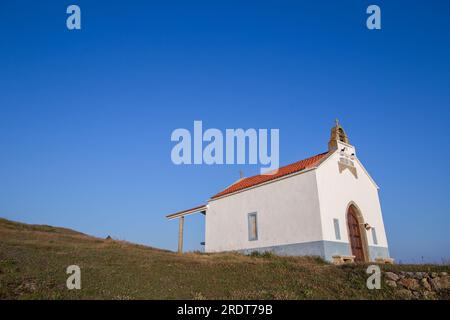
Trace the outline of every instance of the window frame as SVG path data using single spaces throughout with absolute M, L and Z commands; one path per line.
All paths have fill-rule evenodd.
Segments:
M 371 227 L 372 239 L 374 245 L 378 245 L 378 240 L 375 227 Z
M 335 235 L 335 239 L 338 240 L 342 240 L 340 226 L 339 219 L 337 218 L 333 218 L 333 222 Z
M 248 240 L 251 241 L 257 241 L 258 239 L 258 223 L 257 212 L 251 212 L 250 214 L 249 212 L 247 216 L 248 220 Z M 252 232 L 252 220 L 254 217 L 254 224 L 255 228 L 254 231 L 254 235 Z

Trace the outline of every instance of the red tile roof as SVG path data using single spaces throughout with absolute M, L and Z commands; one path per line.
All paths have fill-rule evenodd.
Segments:
M 270 175 L 269 174 L 263 175 L 257 175 L 239 180 L 235 183 L 228 187 L 224 190 L 211 197 L 211 200 L 234 192 L 243 190 L 263 183 L 269 181 L 291 174 L 315 167 L 323 159 L 324 159 L 328 152 L 325 152 L 297 162 L 279 168 L 277 173 Z

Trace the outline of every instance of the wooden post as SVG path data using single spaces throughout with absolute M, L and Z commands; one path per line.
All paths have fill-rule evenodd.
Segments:
M 179 233 L 178 238 L 179 236 L 178 243 L 178 253 L 182 253 L 183 251 L 183 234 L 184 220 L 184 216 L 181 216 L 179 219 Z

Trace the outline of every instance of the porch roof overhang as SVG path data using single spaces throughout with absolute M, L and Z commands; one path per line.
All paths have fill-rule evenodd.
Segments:
M 206 214 L 207 206 L 206 204 L 199 206 L 189 209 L 166 215 L 166 218 L 169 220 L 181 217 L 192 214 L 197 213 L 201 213 Z

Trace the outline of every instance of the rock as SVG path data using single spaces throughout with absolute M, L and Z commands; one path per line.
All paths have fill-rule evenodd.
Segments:
M 434 292 L 429 291 L 425 291 L 424 293 L 423 291 L 423 295 L 424 299 L 431 300 L 437 299 L 436 298 L 436 293 Z
M 413 295 L 411 291 L 406 289 L 402 289 L 398 291 L 399 295 L 403 297 L 404 298 L 408 299 L 412 298 Z
M 418 290 L 420 287 L 418 280 L 409 278 L 406 278 L 399 280 L 397 284 L 399 284 L 406 288 L 410 290 Z
M 445 276 L 443 277 L 438 277 L 431 279 L 431 286 L 433 290 L 437 291 L 450 288 L 450 278 L 449 276 Z
M 414 297 L 419 298 L 420 297 L 420 293 L 416 291 L 414 291 L 412 292 Z
M 439 278 L 435 278 L 437 277 L 430 279 L 430 283 L 433 290 L 437 291 L 441 289 L 440 288 Z
M 423 278 L 420 282 L 421 284 L 426 290 L 431 291 L 432 287 L 431 289 L 431 286 L 428 281 L 427 278 Z
M 401 278 L 398 275 L 392 272 L 385 272 L 385 278 L 388 280 L 393 281 L 397 281 Z
M 398 287 L 397 286 L 396 282 L 392 280 L 386 280 L 385 282 L 387 286 L 394 288 Z
M 405 275 L 412 278 L 413 276 L 414 278 L 414 273 L 412 272 L 406 272 Z
M 448 275 L 448 273 L 446 272 L 442 272 L 441 271 L 440 276 L 444 276 L 444 277 Z
M 425 275 L 425 273 L 423 272 L 416 272 L 414 276 L 414 278 L 418 279 L 419 280 L 423 279 Z
M 432 272 L 431 274 L 431 278 L 435 278 L 439 276 L 438 275 L 436 272 Z

